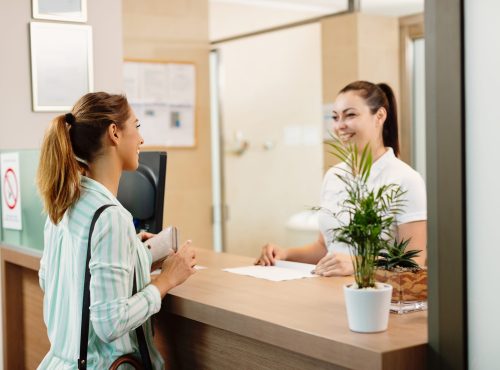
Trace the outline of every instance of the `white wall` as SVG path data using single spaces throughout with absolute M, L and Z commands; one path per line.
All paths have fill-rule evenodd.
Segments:
M 261 246 L 270 241 L 285 246 L 293 245 L 298 242 L 290 238 L 291 234 L 286 227 L 287 221 L 293 214 L 318 205 L 322 176 L 322 125 L 321 94 L 322 90 L 321 71 L 321 40 L 319 23 L 303 26 L 257 36 L 219 45 L 222 66 L 221 111 L 225 150 L 234 148 L 235 134 L 239 130 L 250 144 L 248 150 L 240 156 L 226 152 L 224 156 L 224 178 L 225 200 L 229 208 L 229 219 L 226 224 L 226 242 L 225 251 L 242 255 L 257 256 Z M 266 142 L 275 143 L 271 150 L 263 149 Z
M 40 146 L 44 131 L 50 121 L 58 113 L 51 113 L 32 112 L 30 52 L 29 41 L 29 24 L 31 20 L 31 0 L 0 0 L 0 145 L 0 149 L 32 149 Z M 88 1 L 88 24 L 92 26 L 94 47 L 94 87 L 96 91 L 122 92 L 122 65 L 123 53 L 121 0 L 107 0 L 105 1 Z
M 500 165 L 497 152 L 500 138 L 500 112 L 498 108 L 500 79 L 500 47 L 498 40 L 500 25 L 497 18 L 500 11 L 500 3 L 496 0 L 485 0 L 481 1 L 465 0 L 465 13 L 466 127 L 467 248 L 469 369 L 500 369 L 500 353 L 498 349 L 500 326 L 498 311 L 500 306 L 500 297 L 498 283 L 498 256 L 500 244 L 498 229 L 499 224 L 500 200 L 499 188 L 500 180 Z

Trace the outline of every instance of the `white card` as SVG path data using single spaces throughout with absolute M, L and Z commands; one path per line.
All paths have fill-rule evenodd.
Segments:
M 173 252 L 177 251 L 177 229 L 173 226 L 169 226 L 151 238 L 145 241 L 144 244 L 150 249 L 152 256 L 153 262 L 160 260 L 166 257 Z

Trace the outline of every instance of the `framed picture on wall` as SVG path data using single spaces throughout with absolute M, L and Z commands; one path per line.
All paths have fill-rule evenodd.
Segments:
M 30 22 L 31 50 L 33 111 L 68 111 L 81 96 L 93 90 L 93 63 L 92 40 L 92 30 L 90 26 L 86 25 L 63 24 L 39 22 Z
M 32 0 L 33 14 L 33 18 L 38 19 L 57 20 L 62 21 L 87 22 L 87 0 Z

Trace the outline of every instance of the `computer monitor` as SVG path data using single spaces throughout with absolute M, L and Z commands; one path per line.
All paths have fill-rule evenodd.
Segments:
M 118 190 L 117 198 L 124 207 L 132 214 L 135 227 L 137 232 L 144 230 L 153 233 L 157 233 L 161 231 L 163 227 L 163 218 L 167 154 L 166 152 L 141 152 L 139 155 L 139 166 L 136 171 L 124 171 L 121 177 Z

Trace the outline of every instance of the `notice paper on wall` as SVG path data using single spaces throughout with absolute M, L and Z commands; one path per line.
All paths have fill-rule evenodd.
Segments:
M 141 125 L 141 133 L 143 137 L 145 146 L 190 147 L 195 146 L 196 72 L 194 64 L 165 63 L 155 62 L 134 62 L 130 61 L 124 63 L 124 84 L 127 97 Z
M 273 281 L 281 281 L 305 278 L 317 277 L 319 275 L 312 274 L 311 271 L 315 269 L 315 265 L 295 262 L 283 261 L 276 261 L 275 266 L 249 266 L 223 269 L 223 271 L 229 272 L 237 274 L 250 276 Z

